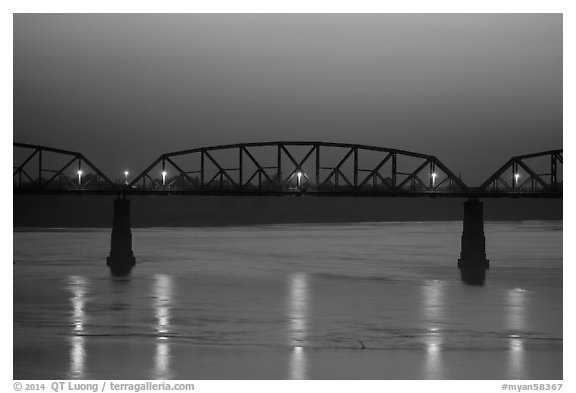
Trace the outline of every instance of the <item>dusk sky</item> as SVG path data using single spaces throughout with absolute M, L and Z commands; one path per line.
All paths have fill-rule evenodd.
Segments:
M 436 156 L 472 186 L 490 175 L 511 156 L 562 148 L 562 14 L 77 14 L 15 14 L 14 23 L 14 141 L 44 145 L 82 152 L 112 178 L 119 177 L 125 168 L 139 173 L 160 154 L 190 148 L 233 143 L 282 140 L 356 143 L 402 149 Z

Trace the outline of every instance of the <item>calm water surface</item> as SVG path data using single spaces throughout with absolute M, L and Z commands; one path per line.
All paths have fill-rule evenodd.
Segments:
M 460 246 L 461 222 L 343 224 L 339 225 L 288 225 L 218 228 L 154 228 L 133 230 L 136 266 L 129 278 L 112 278 L 105 265 L 110 243 L 110 230 L 92 229 L 14 230 L 14 379 L 448 379 L 562 379 L 562 221 L 540 222 L 486 223 L 487 252 L 491 265 L 484 287 L 463 284 L 456 266 Z

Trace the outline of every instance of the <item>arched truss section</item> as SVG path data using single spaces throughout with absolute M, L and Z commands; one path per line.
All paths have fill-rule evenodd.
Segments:
M 115 184 L 85 157 L 80 153 L 42 146 L 20 143 L 13 143 L 13 185 L 15 191 L 42 191 L 99 190 L 108 190 L 117 188 Z
M 563 149 L 543 152 L 514 157 L 509 160 L 496 172 L 491 176 L 477 189 L 482 192 L 502 192 L 525 193 L 556 193 L 561 194 L 563 186 Z
M 352 193 L 356 195 L 362 193 L 387 194 L 458 193 L 467 191 L 468 187 L 435 157 L 406 151 L 362 145 L 316 142 L 264 142 L 206 147 L 163 154 L 131 182 L 127 187 L 133 190 L 167 191 L 210 193 L 228 192 L 253 193 L 315 192 L 320 193 Z

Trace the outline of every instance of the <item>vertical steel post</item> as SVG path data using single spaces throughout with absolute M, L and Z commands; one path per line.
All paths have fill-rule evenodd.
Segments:
M 38 185 L 41 186 L 42 184 L 42 150 L 38 149 L 39 156 L 38 165 Z
M 357 188 L 358 186 L 358 149 L 356 146 L 354 149 L 354 187 Z
M 201 158 L 200 181 L 200 188 L 203 188 L 204 186 L 204 166 L 204 150 L 201 150 Z
M 240 187 L 242 190 L 243 186 L 243 154 L 242 147 L 239 147 L 239 181 Z
M 320 188 L 320 145 L 318 144 L 316 144 L 316 169 L 315 167 L 316 174 L 315 172 L 316 180 L 316 185 L 318 191 Z
M 556 154 L 552 154 L 551 157 L 551 187 L 554 191 L 557 187 L 557 159 Z
M 283 145 L 278 144 L 277 149 L 277 178 L 278 186 L 279 188 L 283 188 L 283 183 L 281 166 L 282 162 L 281 156 L 281 152 Z
M 393 153 L 392 156 L 392 188 L 394 189 L 396 188 L 397 180 L 397 157 L 396 153 Z

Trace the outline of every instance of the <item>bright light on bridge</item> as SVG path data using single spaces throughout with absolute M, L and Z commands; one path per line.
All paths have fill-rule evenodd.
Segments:
M 435 185 L 435 180 L 437 176 L 437 174 L 436 173 L 432 173 L 431 175 L 432 179 L 432 187 L 436 186 Z
M 514 186 L 517 186 L 518 184 L 518 182 L 520 175 L 519 173 L 515 173 L 514 178 L 515 178 L 515 182 Z
M 128 179 L 129 171 L 127 170 L 124 171 L 125 181 L 126 186 L 128 183 Z
M 302 172 L 298 171 L 297 174 L 297 187 L 300 188 L 301 184 L 301 182 Z
M 162 185 L 165 186 L 166 184 L 165 185 L 166 181 L 166 177 L 167 173 L 166 171 L 162 171 Z
M 82 170 L 78 170 L 77 172 L 78 176 L 78 184 L 81 185 L 81 181 L 83 172 Z

